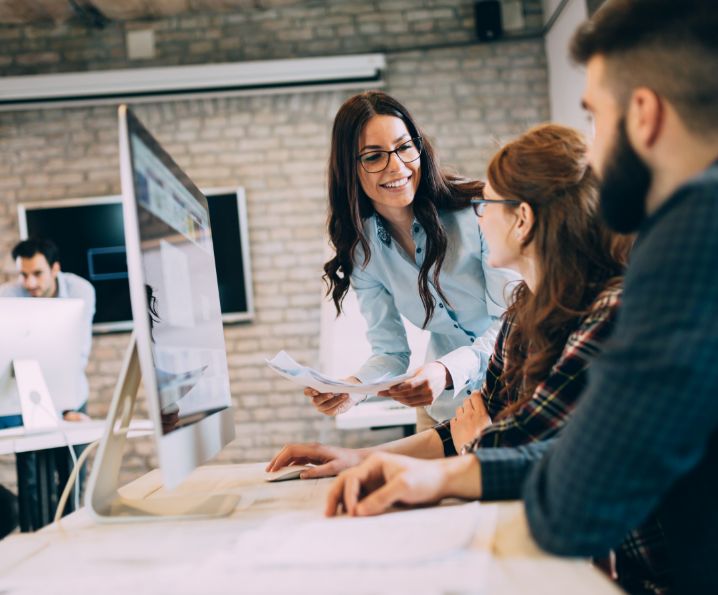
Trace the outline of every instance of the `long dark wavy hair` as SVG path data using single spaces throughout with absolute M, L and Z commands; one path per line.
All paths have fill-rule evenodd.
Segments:
M 499 150 L 490 163 L 487 176 L 488 182 L 500 197 L 528 203 L 533 211 L 535 222 L 523 245 L 533 242 L 538 263 L 539 276 L 538 285 L 532 294 L 525 282 L 519 283 L 513 292 L 513 300 L 505 315 L 513 323 L 506 341 L 506 364 L 502 378 L 505 392 L 513 401 L 496 418 L 502 418 L 512 414 L 531 398 L 536 387 L 547 376 L 564 349 L 569 336 L 578 326 L 599 294 L 609 286 L 620 283 L 633 239 L 612 233 L 600 218 L 598 183 L 587 162 L 587 148 L 581 135 L 573 129 L 551 123 L 533 128 Z M 516 207 L 502 205 L 508 210 Z
M 447 249 L 448 239 L 439 219 L 439 210 L 459 210 L 468 206 L 470 199 L 482 196 L 483 182 L 463 179 L 441 170 L 430 140 L 423 134 L 406 108 L 394 98 L 380 91 L 368 91 L 352 97 L 343 104 L 336 115 L 333 126 L 328 176 L 329 211 L 328 216 L 328 228 L 331 246 L 335 249 L 335 256 L 325 263 L 323 277 L 336 308 L 338 316 L 341 312 L 342 302 L 349 288 L 357 247 L 360 246 L 363 253 L 362 268 L 367 265 L 371 257 L 370 245 L 363 229 L 363 221 L 374 213 L 372 202 L 362 189 L 358 174 L 359 138 L 366 123 L 375 115 L 395 116 L 404 122 L 411 137 L 423 137 L 423 149 L 420 159 L 421 177 L 412 205 L 414 215 L 426 232 L 427 238 L 425 257 L 418 276 L 418 290 L 425 312 L 424 328 L 433 315 L 435 304 L 429 286 L 431 282 L 443 301 L 450 303 L 441 290 L 439 276 Z

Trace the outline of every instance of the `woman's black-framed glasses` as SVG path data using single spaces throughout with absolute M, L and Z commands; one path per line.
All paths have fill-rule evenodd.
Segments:
M 367 173 L 378 173 L 384 170 L 389 164 L 391 154 L 396 154 L 399 159 L 404 163 L 410 163 L 419 159 L 423 148 L 421 137 L 415 137 L 403 143 L 395 149 L 391 151 L 383 150 L 376 150 L 368 151 L 359 155 L 357 159 Z
M 488 204 L 494 203 L 518 205 L 522 202 L 518 200 L 502 200 L 476 199 L 472 199 L 471 204 L 475 213 L 477 217 L 482 217 L 486 206 Z

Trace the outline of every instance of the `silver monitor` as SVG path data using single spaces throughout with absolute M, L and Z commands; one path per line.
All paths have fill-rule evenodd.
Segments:
M 131 304 L 139 358 L 150 414 L 157 428 L 160 464 L 166 486 L 175 486 L 193 469 L 218 453 L 222 447 L 234 438 L 234 418 L 231 403 L 230 385 L 208 207 L 205 197 L 128 109 L 120 108 L 121 180 Z
M 36 362 L 57 413 L 76 407 L 81 386 L 82 364 L 81 352 L 88 329 L 84 314 L 84 304 L 82 300 L 61 298 L 0 298 L 0 326 L 2 337 L 0 341 L 0 416 L 21 414 L 21 405 L 18 390 L 18 379 L 15 372 L 18 362 Z
M 153 425 L 164 486 L 171 491 L 195 468 L 218 453 L 235 435 L 229 378 L 208 208 L 205 197 L 124 104 L 119 109 L 120 166 L 127 264 L 134 331 L 107 418 L 106 428 L 87 488 L 91 512 L 97 520 L 113 521 L 152 517 L 199 516 L 228 514 L 236 504 L 238 496 L 203 494 L 162 499 L 158 507 L 147 501 L 128 501 L 119 490 L 119 477 L 124 447 L 141 375 L 147 399 L 147 406 Z

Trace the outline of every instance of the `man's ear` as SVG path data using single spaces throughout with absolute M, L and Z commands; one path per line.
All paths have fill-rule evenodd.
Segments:
M 626 119 L 627 134 L 637 152 L 642 153 L 654 146 L 662 130 L 664 122 L 664 113 L 662 101 L 654 91 L 646 87 L 639 87 L 633 91 L 629 103 Z
M 515 232 L 519 241 L 523 243 L 530 233 L 534 225 L 535 217 L 533 210 L 529 204 L 523 201 L 516 210 L 517 220 L 515 227 Z
M 51 267 L 51 273 L 54 278 L 61 270 L 60 264 L 57 260 Z

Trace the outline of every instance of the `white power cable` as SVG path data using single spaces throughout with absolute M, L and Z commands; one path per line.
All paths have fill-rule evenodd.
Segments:
M 87 445 L 79 458 L 73 455 L 74 465 L 72 471 L 68 478 L 56 510 L 53 522 L 59 524 L 64 510 L 74 484 L 76 488 L 75 493 L 76 498 L 76 510 L 79 510 L 79 501 L 76 480 L 82 466 L 85 462 L 89 455 L 99 444 L 102 440 L 97 440 Z M 117 431 L 113 431 L 113 434 L 128 434 L 130 428 L 124 428 Z

